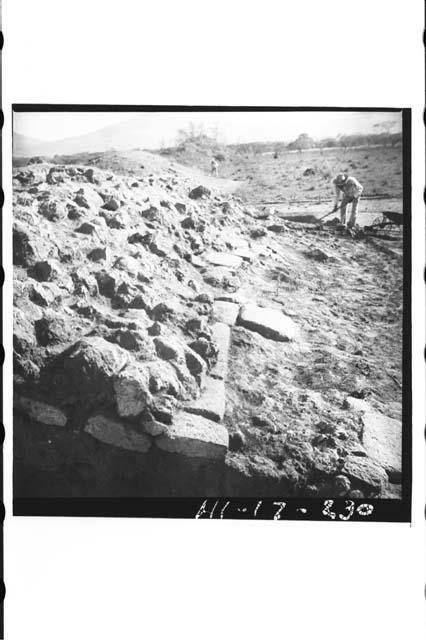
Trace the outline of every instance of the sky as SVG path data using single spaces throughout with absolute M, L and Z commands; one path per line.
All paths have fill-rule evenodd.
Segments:
M 257 113 L 253 112 L 171 113 L 110 113 L 104 112 L 82 113 L 63 112 L 55 113 L 29 113 L 14 113 L 14 131 L 39 140 L 50 141 L 86 134 L 111 125 L 134 120 L 144 123 L 147 129 L 147 146 L 158 147 L 162 144 L 171 145 L 175 143 L 179 128 L 187 126 L 190 122 L 198 125 L 202 124 L 207 134 L 214 129 L 218 131 L 220 141 L 225 144 L 256 141 L 292 140 L 301 133 L 307 133 L 315 139 L 341 134 L 366 133 L 378 132 L 374 125 L 384 121 L 392 123 L 395 131 L 401 130 L 401 114 L 381 112 L 283 112 Z

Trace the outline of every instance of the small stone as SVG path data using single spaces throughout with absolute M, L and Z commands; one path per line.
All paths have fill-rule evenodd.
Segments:
M 90 260 L 94 262 L 98 262 L 106 259 L 106 247 L 99 247 L 94 249 L 87 254 L 87 256 Z
M 61 410 L 47 403 L 24 396 L 14 396 L 14 405 L 25 413 L 31 418 L 39 422 L 44 424 L 63 427 L 66 426 L 67 420 L 66 414 Z
M 93 168 L 90 168 L 86 170 L 83 175 L 85 176 L 88 181 L 89 182 L 93 184 L 98 183 L 99 183 L 99 181 L 96 177 L 96 176 L 95 172 Z
M 153 397 L 150 404 L 150 411 L 156 420 L 166 425 L 172 425 L 177 406 L 177 402 L 176 398 L 170 395 L 160 394 Z
M 147 405 L 150 396 L 149 389 L 149 374 L 147 369 L 139 365 L 134 364 L 130 364 L 121 371 L 116 377 L 114 383 L 114 390 L 116 399 L 118 415 L 123 416 L 135 416 L 142 412 Z
M 192 375 L 196 376 L 200 375 L 204 373 L 206 369 L 206 364 L 203 358 L 190 348 L 186 346 L 185 353 L 185 358 L 186 364 L 188 368 Z
M 44 316 L 40 319 L 34 321 L 34 328 L 38 343 L 42 346 L 46 346 L 59 344 L 63 341 L 67 334 L 67 325 L 63 317 L 54 315 L 56 316 Z
M 195 302 L 199 302 L 204 304 L 213 305 L 214 301 L 214 298 L 212 294 L 205 292 L 198 294 L 195 298 Z
M 346 476 L 342 475 L 339 475 L 335 477 L 335 486 L 337 493 L 339 497 L 346 495 L 350 490 L 351 489 L 351 485 L 350 481 Z
M 270 231 L 277 233 L 282 233 L 286 231 L 287 229 L 287 227 L 283 224 L 272 224 L 267 227 L 267 229 Z
M 199 199 L 205 197 L 209 197 L 211 194 L 211 190 L 201 185 L 199 185 L 199 186 L 193 189 L 189 192 L 189 198 L 194 199 Z
M 115 294 L 116 282 L 116 278 L 111 275 L 106 271 L 102 270 L 103 271 L 98 271 L 95 275 L 100 294 L 108 298 L 112 298 Z
M 181 386 L 175 370 L 172 365 L 168 362 L 157 359 L 146 363 L 149 376 L 149 389 L 152 394 L 157 394 L 163 392 L 178 398 L 181 392 Z
M 40 214 L 48 220 L 54 222 L 59 221 L 67 217 L 67 210 L 64 202 L 48 199 L 41 202 L 38 210 Z
M 351 490 L 348 495 L 349 498 L 356 499 L 362 499 L 365 497 L 363 492 L 359 490 Z
M 161 334 L 162 328 L 160 323 L 156 321 L 147 329 L 149 335 L 152 336 L 157 336 Z
M 113 336 L 114 342 L 115 342 L 128 351 L 138 352 L 137 353 L 138 360 L 152 360 L 155 356 L 155 350 L 152 341 L 144 332 L 130 329 L 118 329 Z
M 96 229 L 94 225 L 90 223 L 86 222 L 82 223 L 79 227 L 75 229 L 75 232 L 87 235 L 92 235 L 95 231 Z
M 239 451 L 244 448 L 246 443 L 246 439 L 244 435 L 241 431 L 237 430 L 229 435 L 229 449 L 234 452 Z
M 47 307 L 51 305 L 55 299 L 55 295 L 48 285 L 44 284 L 34 283 L 31 289 L 29 295 L 30 300 L 36 304 L 43 307 Z
M 103 205 L 102 208 L 108 211 L 116 211 L 120 208 L 120 203 L 116 197 L 111 196 L 106 199 L 106 200 Z
M 29 271 L 29 275 L 34 278 L 40 282 L 49 281 L 54 272 L 54 266 L 52 262 L 53 261 L 46 260 L 40 261 L 35 263 L 33 267 Z
M 213 358 L 217 355 L 217 351 L 213 344 L 211 340 L 201 335 L 198 339 L 190 343 L 189 347 L 199 355 L 207 362 L 212 358 Z
M 143 211 L 142 210 L 142 214 L 143 218 L 151 222 L 162 222 L 163 220 L 163 215 L 161 211 L 155 206 L 150 206 L 149 208 Z
M 267 235 L 266 229 L 259 227 L 256 228 L 251 230 L 250 235 L 251 238 L 254 239 L 258 239 Z
M 151 312 L 151 316 L 154 320 L 159 321 L 164 321 L 168 319 L 172 319 L 175 315 L 176 311 L 173 307 L 165 303 L 159 303 L 153 308 Z
M 182 354 L 182 350 L 171 342 L 164 339 L 156 338 L 155 337 L 154 341 L 156 352 L 159 357 L 164 360 L 169 360 L 178 359 Z
M 178 202 L 176 202 L 175 205 L 174 205 L 178 212 L 182 214 L 185 214 L 187 209 L 186 204 Z
M 307 258 L 317 261 L 322 262 L 330 261 L 331 260 L 330 256 L 320 249 L 316 248 L 304 252 Z

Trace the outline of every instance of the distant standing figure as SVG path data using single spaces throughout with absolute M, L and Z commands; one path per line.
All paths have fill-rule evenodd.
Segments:
M 355 225 L 358 209 L 359 200 L 363 191 L 363 186 L 353 177 L 349 176 L 345 173 L 340 173 L 334 178 L 333 183 L 335 190 L 335 204 L 333 212 L 338 210 L 340 197 L 342 197 L 340 205 L 341 224 L 351 228 Z M 351 202 L 352 208 L 350 217 L 348 223 L 346 223 L 346 217 L 347 207 Z
M 218 171 L 219 165 L 218 161 L 214 158 L 212 158 L 211 161 L 211 175 L 218 177 Z

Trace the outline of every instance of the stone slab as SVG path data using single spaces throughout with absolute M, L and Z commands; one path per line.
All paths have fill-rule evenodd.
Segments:
M 400 421 L 388 417 L 377 412 L 367 412 L 362 414 L 363 430 L 363 442 L 367 455 L 376 460 L 385 469 L 388 474 L 390 479 L 396 481 L 401 480 L 402 462 L 402 425 Z
M 217 362 L 211 370 L 210 375 L 215 378 L 226 380 L 228 372 L 228 368 L 229 352 L 231 340 L 231 331 L 229 326 L 224 323 L 218 322 L 211 326 L 213 338 L 218 348 L 218 355 Z
M 345 463 L 342 469 L 342 473 L 346 475 L 351 479 L 359 482 L 365 485 L 370 489 L 377 490 L 381 490 L 387 485 L 388 479 L 387 475 L 383 468 L 374 461 L 369 458 L 350 455 L 346 458 Z
M 366 400 L 349 396 L 345 400 L 344 404 L 345 408 L 353 410 L 353 411 L 362 413 L 365 412 L 372 412 L 372 407 Z
M 204 255 L 205 260 L 212 264 L 216 266 L 220 266 L 232 269 L 237 269 L 241 266 L 242 258 L 238 256 L 226 253 L 216 252 L 211 252 Z
M 199 457 L 213 459 L 223 459 L 228 449 L 229 439 L 227 430 L 224 426 L 198 415 L 194 415 L 183 411 L 176 414 L 173 424 L 168 428 L 168 432 L 156 438 L 155 442 L 160 449 L 170 452 L 192 457 Z
M 213 309 L 214 313 L 214 317 L 218 322 L 222 322 L 229 325 L 234 325 L 239 314 L 240 306 L 231 302 L 215 300 Z
M 243 259 L 243 261 L 249 262 L 253 262 L 256 259 L 257 255 L 252 251 L 246 248 L 237 248 L 237 249 L 233 251 L 233 255 L 237 256 Z
M 242 307 L 237 322 L 239 325 L 256 332 L 269 339 L 277 341 L 285 341 L 296 340 L 299 336 L 299 329 L 293 320 L 278 310 L 259 307 L 251 304 L 247 304 Z
M 67 425 L 67 415 L 61 410 L 47 403 L 24 396 L 20 396 L 14 395 L 14 406 L 20 409 L 30 417 L 38 422 L 49 425 L 62 427 Z
M 187 412 L 205 417 L 206 418 L 215 422 L 221 422 L 223 419 L 225 411 L 225 388 L 224 381 L 220 379 L 216 379 L 211 377 L 207 377 L 204 388 L 199 399 L 198 399 L 187 404 L 184 408 Z
M 101 415 L 97 415 L 90 418 L 84 427 L 84 431 L 99 440 L 105 443 L 116 447 L 138 452 L 145 453 L 151 448 L 152 440 L 148 435 L 136 433 L 124 424 L 105 417 Z

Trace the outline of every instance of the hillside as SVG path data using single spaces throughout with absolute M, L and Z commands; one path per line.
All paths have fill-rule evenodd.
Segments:
M 69 164 L 38 163 L 14 170 L 14 311 L 15 495 L 282 496 L 313 495 L 396 498 L 400 495 L 402 242 L 397 239 L 390 249 L 383 240 L 346 236 L 332 223 L 321 227 L 285 222 L 274 212 L 266 212 L 234 195 L 243 185 L 224 176 L 221 180 L 144 151 L 124 153 L 111 152 Z

